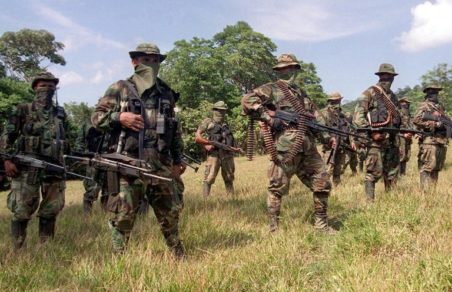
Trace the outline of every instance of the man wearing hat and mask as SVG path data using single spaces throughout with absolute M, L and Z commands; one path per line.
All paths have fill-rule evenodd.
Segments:
M 399 146 L 400 154 L 400 164 L 399 175 L 402 176 L 406 174 L 406 165 L 409 160 L 411 155 L 411 151 L 412 137 L 400 136 L 400 148 Z M 400 107 L 401 107 L 402 119 L 404 120 L 404 124 L 408 126 L 409 128 L 413 128 L 411 121 L 410 106 L 410 102 L 406 96 L 399 99 Z
M 399 128 L 403 125 L 402 113 L 400 111 L 400 106 L 397 98 L 390 88 L 393 82 L 394 77 L 398 75 L 391 64 L 383 63 L 375 74 L 379 77 L 379 82 L 365 90 L 359 98 L 354 114 L 353 123 L 358 128 L 380 128 L 384 127 Z M 383 177 L 386 192 L 396 185 L 399 169 L 400 158 L 399 149 L 399 138 L 396 132 L 375 131 L 369 134 L 372 141 L 368 147 L 368 151 L 366 160 L 365 193 L 367 201 L 371 204 L 375 199 L 375 184 L 379 179 Z M 356 147 L 362 146 L 359 140 L 354 139 Z M 407 137 L 411 137 L 411 134 L 403 134 Z M 406 124 L 402 127 L 406 128 Z
M 161 54 L 159 48 L 151 43 L 143 43 L 129 53 L 134 70 L 134 74 L 125 80 L 121 80 L 111 85 L 99 101 L 91 119 L 94 126 L 98 129 L 107 133 L 108 138 L 106 142 L 110 153 L 118 153 L 132 158 L 146 161 L 146 166 L 156 175 L 172 178 L 172 182 L 155 179 L 145 183 L 140 179 L 117 174 L 116 179 L 110 175 L 108 185 L 119 185 L 119 191 L 114 187 L 108 190 L 109 196 L 107 207 L 112 216 L 109 222 L 112 234 L 113 251 L 122 253 L 126 247 L 134 224 L 140 201 L 146 196 L 155 213 L 168 247 L 177 258 L 184 258 L 184 249 L 179 236 L 178 224 L 179 216 L 183 206 L 183 184 L 179 178 L 185 169 L 181 161 L 183 146 L 180 129 L 177 123 L 174 110 L 178 96 L 167 84 L 158 77 L 159 68 L 166 55 Z
M 0 152 L 12 154 L 17 153 L 44 160 L 50 163 L 62 165 L 65 148 L 65 132 L 67 128 L 66 115 L 63 108 L 54 103 L 53 99 L 59 79 L 48 72 L 41 72 L 32 80 L 32 88 L 36 96 L 32 103 L 19 104 L 11 113 L 0 142 Z M 4 160 L 4 166 L 6 175 L 12 178 L 12 187 L 7 199 L 7 205 L 13 214 L 11 222 L 11 232 L 14 249 L 18 249 L 22 247 L 25 241 L 27 225 L 33 213 L 38 209 L 39 225 L 39 238 L 42 243 L 54 237 L 56 217 L 64 206 L 65 181 L 61 172 L 56 172 L 30 167 L 20 166 L 9 160 Z
M 430 114 L 434 116 L 441 117 L 451 120 L 451 119 L 447 114 L 444 107 L 439 101 L 439 93 L 442 89 L 438 84 L 429 84 L 422 90 L 425 94 L 425 101 L 419 105 L 413 119 L 413 123 L 417 128 L 426 133 L 419 140 L 418 166 L 420 171 L 420 184 L 423 191 L 427 190 L 430 185 L 435 185 L 438 179 L 439 172 L 443 169 L 446 157 L 448 140 L 446 129 L 442 122 L 422 119 L 424 114 Z
M 350 130 L 350 125 L 341 109 L 341 102 L 342 98 L 343 98 L 339 92 L 332 92 L 328 97 L 327 102 L 327 106 L 321 110 L 318 118 L 319 122 L 327 126 L 338 129 L 342 131 L 349 132 Z M 341 181 L 340 175 L 341 175 L 343 165 L 344 165 L 346 157 L 346 150 L 342 145 L 337 151 L 333 160 L 327 166 L 329 175 L 332 176 L 332 180 L 334 185 L 338 185 Z M 329 158 L 332 150 L 328 144 L 324 144 L 323 149 L 324 159 L 326 163 Z M 350 144 L 350 140 L 349 142 L 348 139 L 344 139 L 341 144 Z
M 212 118 L 207 118 L 199 125 L 195 135 L 195 141 L 204 147 L 208 154 L 203 185 L 203 196 L 205 197 L 209 196 L 212 184 L 214 183 L 219 170 L 221 169 L 221 173 L 225 184 L 226 191 L 228 195 L 234 195 L 234 189 L 233 185 L 235 168 L 234 161 L 234 152 L 222 149 L 219 149 L 209 143 L 209 141 L 215 141 L 226 145 L 234 149 L 235 145 L 235 141 L 231 130 L 225 119 L 226 117 L 227 105 L 222 101 L 217 101 L 212 108 Z M 202 134 L 207 134 L 208 138 L 204 138 Z
M 271 163 L 268 172 L 269 182 L 267 204 L 271 232 L 278 230 L 282 198 L 289 193 L 291 177 L 295 175 L 313 192 L 314 206 L 315 228 L 329 232 L 334 230 L 328 225 L 327 219 L 328 199 L 331 189 L 331 185 L 324 161 L 317 150 L 314 135 L 303 122 L 296 125 L 288 125 L 282 120 L 274 116 L 275 110 L 282 110 L 314 117 L 317 113 L 315 106 L 303 90 L 295 82 L 297 74 L 301 67 L 294 55 L 290 54 L 283 54 L 277 58 L 277 63 L 273 68 L 280 78 L 275 82 L 265 84 L 255 89 L 250 93 L 243 96 L 241 101 L 244 113 L 259 121 L 263 133 L 266 149 L 270 156 Z M 336 139 L 330 137 L 326 132 L 316 133 L 323 142 L 334 144 Z

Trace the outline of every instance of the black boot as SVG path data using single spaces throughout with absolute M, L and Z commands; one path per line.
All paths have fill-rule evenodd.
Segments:
M 366 199 L 368 203 L 373 203 L 375 199 L 375 182 L 369 181 L 365 181 L 365 189 Z
M 341 180 L 340 176 L 334 175 L 333 176 L 332 181 L 334 186 L 338 186 L 341 182 Z
M 20 249 L 23 245 L 25 241 L 26 235 L 26 229 L 28 224 L 28 220 L 22 221 L 16 221 L 12 220 L 11 223 L 11 235 L 14 249 L 16 250 Z
M 204 181 L 203 188 L 203 194 L 204 198 L 207 198 L 210 194 L 211 189 L 211 185 L 209 183 L 205 182 Z
M 174 256 L 177 260 L 185 260 L 186 258 L 185 249 L 181 241 L 179 239 L 179 241 L 175 246 L 171 247 L 171 250 Z
M 104 211 L 107 211 L 107 207 L 108 199 L 109 198 L 108 195 L 102 195 L 100 198 L 101 209 Z
M 143 198 L 139 203 L 137 214 L 140 215 L 146 215 L 148 213 L 149 207 L 149 203 L 147 199 L 148 198 Z
M 92 211 L 93 202 L 90 200 L 88 200 L 84 199 L 83 202 L 83 211 L 85 215 L 90 215 Z
M 400 165 L 399 174 L 400 176 L 404 176 L 406 173 L 406 162 L 401 162 Z
M 235 195 L 235 191 L 234 189 L 233 182 L 225 182 L 225 186 L 227 195 L 231 195 L 231 196 Z
M 39 234 L 40 242 L 43 243 L 49 240 L 49 239 L 53 239 L 55 231 L 55 225 L 56 219 L 55 217 L 51 218 L 44 218 L 40 217 L 39 220 Z

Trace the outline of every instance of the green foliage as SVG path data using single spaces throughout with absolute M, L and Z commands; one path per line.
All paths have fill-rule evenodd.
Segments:
M 440 93 L 440 99 L 443 104 L 448 112 L 452 115 L 452 66 L 445 63 L 441 63 L 431 70 L 430 70 L 425 74 L 421 77 L 422 82 L 422 86 L 428 85 L 433 82 L 439 84 L 444 89 Z
M 80 131 L 81 127 L 84 123 L 90 123 L 90 117 L 94 111 L 94 107 L 90 107 L 87 103 L 83 102 L 79 103 L 73 102 L 65 103 L 64 106 L 65 111 L 68 117 L 68 130 L 66 134 L 66 138 L 69 142 L 69 145 L 72 147 L 76 146 L 75 143 L 77 137 Z
M 0 124 L 5 121 L 8 115 L 11 111 L 17 104 L 22 103 L 29 102 L 33 100 L 33 93 L 29 84 L 25 82 L 17 80 L 9 77 L 0 78 Z
M 299 61 L 301 65 L 301 71 L 297 75 L 295 81 L 306 91 L 308 95 L 314 102 L 319 109 L 325 106 L 328 97 L 326 93 L 324 93 L 323 88 L 320 83 L 321 83 L 321 78 L 317 75 L 316 66 L 312 63 L 304 63 L 303 61 Z
M 56 64 L 65 65 L 66 62 L 63 56 L 56 53 L 64 48 L 64 44 L 56 41 L 53 34 L 45 30 L 23 29 L 17 32 L 5 32 L 0 38 L 0 62 L 3 72 L 7 75 L 15 77 L 24 80 L 31 81 L 33 77 L 36 73 L 45 69 L 51 64 Z M 47 62 L 47 64 L 42 63 Z

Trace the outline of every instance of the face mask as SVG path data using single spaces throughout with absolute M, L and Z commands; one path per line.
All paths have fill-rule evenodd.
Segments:
M 438 103 L 439 102 L 439 98 L 438 93 L 430 93 L 426 96 L 427 100 L 428 100 L 434 103 Z
M 51 88 L 40 88 L 35 90 L 36 98 L 36 99 L 38 102 L 40 104 L 44 106 L 50 105 L 52 103 L 52 99 L 55 93 L 55 89 Z
M 137 87 L 137 90 L 140 96 L 144 93 L 144 91 L 150 88 L 155 85 L 156 82 L 160 64 L 156 63 L 154 63 L 149 65 L 139 64 L 135 67 L 135 73 L 133 77 L 133 79 Z
M 401 108 L 404 109 L 408 110 L 409 109 L 409 105 L 405 104 L 403 104 L 402 103 Z
M 298 70 L 292 70 L 294 71 L 282 72 L 277 72 L 277 74 L 278 78 L 284 80 L 288 81 L 289 84 L 293 84 L 294 83 L 298 73 Z
M 341 108 L 340 104 L 330 104 L 329 107 L 334 110 L 336 111 L 340 111 L 341 109 Z
M 393 79 L 380 79 L 378 85 L 384 89 L 386 93 L 390 91 L 390 88 L 393 82 Z
M 220 111 L 214 110 L 213 113 L 213 120 L 218 123 L 223 123 L 225 119 L 225 111 Z

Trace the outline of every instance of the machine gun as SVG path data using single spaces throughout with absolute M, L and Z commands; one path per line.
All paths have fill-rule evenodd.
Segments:
M 23 166 L 32 167 L 45 170 L 46 171 L 58 173 L 63 173 L 66 175 L 70 175 L 81 178 L 86 179 L 92 180 L 93 179 L 76 173 L 67 171 L 64 166 L 52 163 L 36 158 L 27 155 L 19 154 L 14 154 L 12 155 L 0 152 L 0 158 L 3 160 L 11 160 L 15 163 Z
M 422 116 L 422 120 L 431 121 L 440 122 L 445 129 L 447 139 L 448 138 L 452 138 L 452 120 L 450 119 L 446 116 L 441 115 L 439 116 L 424 112 Z
M 413 129 L 405 128 L 385 127 L 376 127 L 374 128 L 370 127 L 368 128 L 358 128 L 355 130 L 359 133 L 363 133 L 363 132 L 367 133 L 380 132 L 384 132 L 392 134 L 393 133 L 399 134 L 399 133 L 403 134 L 407 133 L 423 135 L 425 134 L 424 132 Z

